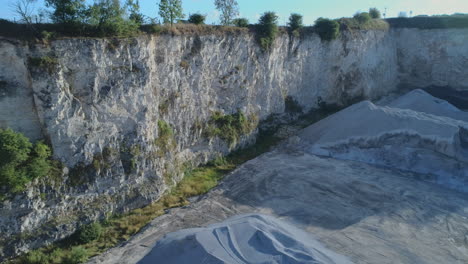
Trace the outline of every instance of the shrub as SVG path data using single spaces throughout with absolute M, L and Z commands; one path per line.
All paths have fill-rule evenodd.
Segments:
M 89 254 L 86 249 L 80 246 L 76 246 L 78 247 L 73 247 L 68 255 L 65 259 L 64 263 L 69 264 L 79 264 L 84 263 L 88 260 L 89 256 Z
M 258 37 L 259 43 L 261 47 L 264 51 L 269 50 L 271 49 L 278 32 L 278 25 L 277 27 L 278 16 L 273 12 L 265 12 L 261 17 L 259 21 L 258 28 Z
M 248 19 L 244 18 L 237 18 L 232 21 L 233 25 L 234 25 L 238 27 L 248 27 L 249 25 L 249 23 Z
M 191 14 L 188 20 L 189 24 L 190 23 L 198 25 L 202 25 L 206 23 L 205 22 L 206 17 L 200 14 Z
M 229 115 L 225 115 L 220 112 L 214 112 L 209 123 L 207 130 L 205 135 L 209 137 L 213 137 L 217 136 L 224 140 L 228 142 L 231 147 L 235 145 L 239 139 L 241 135 L 247 134 L 251 132 L 255 129 L 257 119 L 252 117 L 248 118 L 239 110 L 237 113 Z
M 380 19 L 381 17 L 381 12 L 376 8 L 370 8 L 369 11 L 369 16 L 370 14 L 371 18 L 376 19 Z
M 315 29 L 319 35 L 322 40 L 330 41 L 337 38 L 339 34 L 339 23 L 336 21 L 328 19 L 322 18 L 320 18 L 316 20 L 315 25 Z
M 58 62 L 57 58 L 49 56 L 46 56 L 42 57 L 30 57 L 28 60 L 28 64 L 31 66 L 36 68 L 40 70 L 46 70 L 49 74 L 53 73 L 56 69 Z
M 173 130 L 172 130 L 171 126 L 164 121 L 162 120 L 158 120 L 158 137 L 155 141 L 155 144 L 158 148 L 158 156 L 162 157 L 163 156 L 168 152 L 176 147 L 176 142 L 174 136 Z
M 60 248 L 56 248 L 51 252 L 49 256 L 50 262 L 55 264 L 56 263 L 62 263 L 62 257 L 64 256 L 64 252 Z
M 357 20 L 359 23 L 364 24 L 370 21 L 371 19 L 371 18 L 370 14 L 366 12 L 361 12 L 363 13 L 356 13 L 353 18 Z
M 41 32 L 41 37 L 43 40 L 47 42 L 48 41 L 54 39 L 56 34 L 55 32 L 50 32 L 45 30 Z
M 38 250 L 34 250 L 34 251 L 29 252 L 26 256 L 24 260 L 25 264 L 40 264 L 49 263 L 49 258 L 43 252 Z
M 340 25 L 340 29 L 343 30 L 387 30 L 389 29 L 389 25 L 385 20 L 379 19 L 373 19 L 368 22 L 364 24 L 359 23 L 356 19 L 352 18 L 342 18 L 338 20 L 338 21 Z
M 295 13 L 293 13 L 289 18 L 288 26 L 290 27 L 291 32 L 297 31 L 303 27 L 303 16 L 299 14 Z
M 51 170 L 54 166 L 53 161 L 49 160 L 51 155 L 51 151 L 49 147 L 40 141 L 34 145 L 21 133 L 17 133 L 10 129 L 0 129 L 0 186 L 6 187 L 8 193 L 15 193 L 23 190 L 27 183 L 34 179 L 45 177 Z
M 81 227 L 77 234 L 77 239 L 79 243 L 84 244 L 91 242 L 98 239 L 101 236 L 102 232 L 102 227 L 99 223 L 95 222 Z
M 187 61 L 183 60 L 185 61 L 180 61 L 182 62 L 178 65 L 185 70 L 188 70 L 190 66 L 190 65 Z
M 103 0 L 96 3 L 89 8 L 88 13 L 88 18 L 91 25 L 95 26 L 97 30 L 96 34 L 100 36 L 119 36 L 124 37 L 131 36 L 137 33 L 139 26 L 134 20 L 128 20 L 123 18 L 125 11 L 120 5 L 118 1 L 108 0 Z

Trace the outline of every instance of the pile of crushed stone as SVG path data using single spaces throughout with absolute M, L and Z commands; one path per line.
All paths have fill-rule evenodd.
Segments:
M 179 231 L 167 235 L 155 245 L 151 252 L 138 263 L 143 264 L 164 263 L 168 264 L 195 263 L 211 264 L 216 263 L 264 263 L 313 264 L 352 263 L 346 258 L 327 249 L 307 233 L 290 224 L 270 216 L 255 214 L 249 214 L 230 218 L 222 223 L 211 225 L 205 228 L 196 228 Z
M 432 175 L 436 182 L 447 187 L 468 192 L 468 113 L 460 110 L 446 101 L 436 98 L 421 90 L 415 90 L 384 106 L 379 106 L 367 101 L 356 104 L 307 128 L 299 136 L 305 142 L 304 147 L 308 153 L 341 159 L 357 161 L 413 172 Z

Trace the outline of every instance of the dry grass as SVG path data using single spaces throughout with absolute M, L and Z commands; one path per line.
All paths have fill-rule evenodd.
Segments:
M 389 30 L 390 26 L 385 20 L 379 19 L 372 19 L 369 21 L 364 23 L 360 23 L 356 19 L 352 18 L 342 18 L 336 21 L 338 21 L 339 22 L 341 31 L 365 30 L 381 30 L 385 31 Z
M 157 34 L 162 35 L 169 34 L 174 36 L 185 35 L 191 36 L 192 35 L 240 35 L 249 33 L 252 30 L 248 28 L 228 26 L 208 25 L 182 24 L 176 24 L 172 26 L 168 25 L 143 25 L 141 28 L 142 31 L 151 34 Z

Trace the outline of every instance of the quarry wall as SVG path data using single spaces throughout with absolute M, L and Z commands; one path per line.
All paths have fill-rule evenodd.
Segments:
M 286 100 L 293 98 L 306 112 L 325 103 L 344 106 L 361 99 L 375 99 L 397 90 L 400 84 L 422 87 L 434 85 L 468 89 L 468 30 L 433 30 L 397 29 L 388 31 L 362 31 L 346 32 L 331 42 L 321 41 L 318 35 L 312 34 L 298 38 L 283 34 L 278 37 L 272 50 L 264 53 L 259 47 L 253 34 L 248 33 L 205 35 L 147 35 L 129 39 L 62 39 L 40 44 L 31 44 L 9 39 L 0 39 L 0 127 L 10 127 L 34 140 L 44 139 L 51 144 L 55 158 L 64 163 L 63 178 L 34 181 L 26 193 L 19 194 L 0 203 L 0 257 L 14 255 L 57 240 L 72 234 L 80 224 L 101 218 L 105 215 L 144 206 L 154 201 L 183 176 L 184 167 L 197 165 L 254 140 L 258 122 L 273 114 L 284 113 Z M 212 115 L 217 112 L 226 115 L 242 112 L 253 128 L 233 142 L 206 135 Z

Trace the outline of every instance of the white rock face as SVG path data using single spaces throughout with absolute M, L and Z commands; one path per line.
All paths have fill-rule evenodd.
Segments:
M 468 39 L 468 29 L 425 30 L 405 29 L 396 29 L 394 32 L 397 43 L 399 75 L 401 84 L 422 88 L 430 86 L 447 86 L 459 90 L 468 90 L 468 85 L 468 55 L 467 47 Z
M 394 91 L 408 66 L 423 54 L 416 53 L 407 57 L 401 41 L 406 35 L 399 31 L 363 31 L 343 34 L 339 39 L 323 43 L 316 34 L 299 39 L 283 35 L 279 37 L 270 53 L 261 52 L 252 34 L 186 36 L 142 36 L 132 39 L 64 39 L 45 44 L 28 45 L 16 41 L 0 39 L 0 65 L 0 127 L 13 127 L 33 139 L 45 138 L 51 141 L 55 157 L 65 163 L 69 173 L 55 185 L 34 182 L 28 192 L 0 205 L 0 232 L 4 234 L 0 240 L 5 254 L 11 255 L 66 236 L 74 231 L 78 223 L 102 217 L 107 212 L 123 211 L 145 205 L 159 198 L 172 182 L 180 180 L 184 165 L 188 162 L 195 165 L 230 150 L 224 141 L 204 137 L 205 125 L 215 110 L 230 114 L 240 110 L 248 116 L 264 119 L 271 114 L 284 112 L 286 96 L 291 96 L 306 110 L 317 107 L 320 103 L 346 105 L 363 98 L 373 99 Z M 155 140 L 159 138 L 158 120 L 169 124 L 174 133 L 175 148 L 161 154 Z M 34 66 L 28 58 L 56 58 L 57 64 L 39 68 Z M 453 65 L 453 81 L 466 76 L 463 61 L 459 60 Z M 10 238 L 19 233 L 32 233 L 33 229 L 36 234 L 20 242 Z M 251 135 L 242 136 L 238 146 L 251 141 L 255 134 L 254 130 Z M 405 83 L 420 85 L 420 79 L 402 77 Z M 434 31 L 433 39 L 446 37 L 445 31 Z M 456 48 L 460 58 L 465 58 L 468 49 Z M 429 39 L 426 33 L 418 30 L 410 30 L 414 34 Z M 421 75 L 427 85 L 440 84 Z M 465 35 L 468 30 L 451 30 L 453 34 Z M 449 45 L 439 40 L 442 49 L 450 49 Z M 162 175 L 171 175 L 170 182 L 165 182 Z M 449 82 L 462 88 L 461 81 Z M 41 192 L 47 194 L 45 201 L 40 198 Z M 437 55 L 428 58 L 438 60 Z M 85 214 L 87 219 L 78 219 Z M 455 42 L 461 47 L 465 43 Z M 47 234 L 38 239 L 39 234 Z

